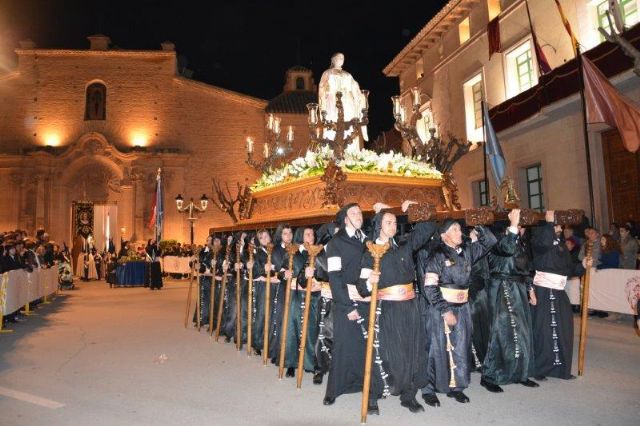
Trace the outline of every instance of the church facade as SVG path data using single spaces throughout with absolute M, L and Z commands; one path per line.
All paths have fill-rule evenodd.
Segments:
M 72 207 L 74 202 L 89 201 L 96 205 L 96 232 L 103 232 L 107 215 L 113 238 L 140 241 L 153 237 L 153 232 L 147 225 L 151 216 L 157 169 L 163 170 L 165 216 L 163 238 L 189 242 L 189 222 L 176 209 L 174 199 L 179 193 L 187 200 L 207 194 L 211 201 L 196 223 L 195 241 L 201 243 L 211 227 L 231 224 L 230 218 L 214 204 L 212 178 L 234 190 L 237 182 L 253 183 L 259 173 L 246 164 L 246 138 L 251 137 L 259 147 L 266 141 L 265 125 L 268 112 L 281 115 L 283 129 L 290 124 L 296 126 L 295 154 L 308 145 L 305 110 L 286 102 L 273 103 L 279 98 L 311 97 L 314 88 L 310 70 L 295 67 L 287 73 L 287 88 L 296 95 L 281 95 L 271 102 L 196 81 L 177 75 L 175 45 L 166 41 L 158 51 L 110 50 L 108 36 L 90 36 L 90 50 L 37 49 L 32 42 L 23 42 L 17 50 L 18 64 L 14 71 L 0 76 L 0 189 L 8 202 L 0 212 L 0 230 L 25 229 L 30 233 L 43 226 L 57 242 L 72 241 Z

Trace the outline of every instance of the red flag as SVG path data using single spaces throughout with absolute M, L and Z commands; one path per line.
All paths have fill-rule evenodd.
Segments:
M 534 30 L 529 8 L 527 0 L 525 2 L 526 10 L 532 36 L 532 40 L 534 45 L 534 51 L 535 53 L 540 75 L 544 75 L 551 71 L 551 68 L 545 55 L 541 47 L 538 42 L 537 37 Z
M 632 153 L 636 152 L 640 147 L 640 108 L 632 101 L 617 90 L 594 64 L 586 57 L 582 55 L 584 83 L 584 91 L 588 123 L 605 123 L 618 130 L 625 148 Z
M 536 38 L 535 33 L 532 32 L 535 52 L 539 70 L 540 74 L 543 75 L 548 73 L 552 70 L 545 55 Z
M 152 212 L 150 220 L 148 224 L 148 228 L 150 229 L 154 229 L 156 222 L 156 210 L 157 190 L 157 186 L 158 184 L 156 182 L 156 189 L 153 194 L 152 203 L 152 208 L 151 210 Z
M 489 43 L 489 60 L 493 53 L 498 53 L 502 52 L 501 43 L 499 23 L 499 17 L 496 17 L 488 23 L 487 27 L 487 31 Z

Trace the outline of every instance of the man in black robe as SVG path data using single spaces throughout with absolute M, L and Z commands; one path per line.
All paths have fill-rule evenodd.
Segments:
M 528 378 L 534 376 L 534 362 L 531 312 L 529 306 L 529 296 L 534 306 L 536 301 L 531 282 L 531 264 L 529 243 L 524 235 L 525 229 L 517 226 L 520 220 L 520 210 L 514 209 L 509 213 L 510 225 L 499 241 L 493 248 L 487 257 L 491 275 L 487 287 L 491 325 L 488 350 L 482 368 L 481 385 L 491 392 L 502 392 L 501 384 L 519 383 L 528 387 L 538 387 L 537 383 Z
M 309 257 L 304 245 L 306 243 L 311 245 L 315 243 L 315 233 L 313 227 L 301 227 L 296 230 L 294 237 L 294 243 L 298 249 L 294 257 L 293 274 L 294 278 L 291 282 L 289 315 L 287 329 L 285 364 L 287 377 L 294 377 L 298 362 L 300 342 L 302 332 L 307 282 L 307 278 L 313 278 L 314 274 L 313 267 L 309 268 Z M 312 279 L 311 293 L 303 369 L 308 372 L 315 372 L 316 363 L 314 351 L 318 333 L 318 310 L 320 294 L 320 287 L 316 281 Z
M 581 276 L 592 263 L 591 257 L 585 258 L 581 262 L 574 262 L 563 240 L 562 227 L 555 224 L 555 211 L 546 211 L 546 224 L 534 228 L 531 244 L 535 271 L 533 282 L 537 302 L 533 309 L 533 326 L 536 380 L 545 380 L 547 376 L 565 379 L 575 379 L 571 372 L 573 349 L 573 314 L 568 295 L 564 290 L 568 276 Z
M 252 346 L 256 355 L 262 355 L 264 341 L 265 293 L 266 279 L 268 273 L 271 278 L 271 285 L 272 299 L 275 286 L 279 285 L 279 281 L 276 274 L 272 258 L 271 263 L 267 263 L 267 253 L 266 246 L 271 243 L 271 236 L 267 230 L 263 229 L 257 232 L 258 244 L 255 249 L 254 259 L 253 262 L 247 262 L 247 268 L 253 268 L 253 276 L 252 325 Z
M 314 279 L 320 286 L 320 297 L 318 309 L 317 326 L 317 339 L 315 345 L 315 370 L 313 379 L 313 383 L 318 385 L 322 383 L 324 375 L 328 373 L 331 363 L 333 343 L 333 311 L 332 307 L 333 299 L 329 282 L 328 264 L 326 250 L 326 246 L 331 239 L 340 228 L 333 221 L 328 224 L 322 225 L 318 230 L 318 244 L 322 244 L 324 248 L 317 256 L 312 270 Z M 305 278 L 307 275 L 307 270 L 305 270 Z
M 358 293 L 356 287 L 360 275 L 361 261 L 365 248 L 364 244 L 366 237 L 362 231 L 363 217 L 360 207 L 354 203 L 345 206 L 339 211 L 335 221 L 342 227 L 326 247 L 330 286 L 333 299 L 334 321 L 334 334 L 332 358 L 324 401 L 324 405 L 332 405 L 337 397 L 346 393 L 362 392 L 365 354 L 365 337 L 368 312 L 368 307 Z M 379 414 L 377 401 L 382 395 L 382 386 L 379 375 L 372 375 L 368 409 L 369 414 Z
M 278 362 L 280 350 L 280 338 L 282 326 L 284 310 L 285 288 L 288 279 L 294 276 L 292 272 L 288 269 L 289 257 L 286 247 L 293 242 L 293 230 L 291 226 L 287 224 L 280 224 L 277 228 L 275 234 L 275 243 L 272 255 L 272 262 L 277 272 L 278 281 L 273 281 L 272 286 L 271 295 L 272 299 L 270 303 L 271 309 L 269 331 L 269 356 L 273 365 Z M 291 373 L 289 370 L 289 377 Z
M 377 282 L 378 286 L 375 334 L 369 337 L 374 339 L 374 356 L 371 375 L 379 375 L 383 385 L 383 397 L 389 394 L 400 395 L 401 405 L 415 413 L 424 411 L 424 407 L 417 402 L 416 397 L 417 390 L 427 385 L 427 357 L 424 349 L 426 344 L 419 303 L 414 286 L 415 272 L 414 253 L 427 243 L 438 227 L 432 223 L 418 223 L 412 232 L 396 237 L 397 227 L 396 216 L 385 210 L 389 206 L 378 204 L 373 207 L 376 213 L 372 238 L 379 245 L 389 243 L 390 247 L 380 261 L 380 272 L 372 271 L 374 259 L 368 251 L 363 256 L 358 291 L 363 298 L 371 295 L 371 286 Z M 404 213 L 413 202 L 406 200 L 401 207 Z
M 467 245 L 462 245 L 462 231 L 459 223 L 452 220 L 446 220 L 439 229 L 441 243 L 428 258 L 424 267 L 425 274 L 424 293 L 429 303 L 426 307 L 426 321 L 428 365 L 428 385 L 421 389 L 426 404 L 434 407 L 440 405 L 436 392 L 444 393 L 462 404 L 470 401 L 463 391 L 470 384 L 469 354 L 471 350 L 472 323 L 468 301 L 471 267 L 486 254 L 496 242 L 496 238 L 489 230 L 479 226 L 475 228 L 478 235 L 478 240 Z
M 222 325 L 221 330 L 221 334 L 225 335 L 227 342 L 232 341 L 237 342 L 238 335 L 236 331 L 237 323 L 237 309 L 236 292 L 240 290 L 241 340 L 240 346 L 246 342 L 246 303 L 247 299 L 246 274 L 246 268 L 244 268 L 245 255 L 247 243 L 246 242 L 247 234 L 243 232 L 235 234 L 231 255 L 229 262 L 234 264 L 232 276 L 228 276 L 227 289 L 228 287 L 228 298 Z M 240 273 L 240 283 L 237 283 L 238 270 Z M 238 243 L 240 243 L 240 250 L 238 255 Z M 240 262 L 236 262 L 239 256 Z
M 199 280 L 199 301 L 200 323 L 202 325 L 209 323 L 210 314 L 210 297 L 211 293 L 213 269 L 214 269 L 213 260 L 213 238 L 210 234 L 206 240 L 205 247 L 200 252 L 198 256 Z M 196 318 L 194 314 L 194 322 L 197 323 Z

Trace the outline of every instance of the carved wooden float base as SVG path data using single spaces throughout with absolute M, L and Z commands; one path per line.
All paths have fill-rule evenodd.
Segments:
M 252 193 L 252 206 L 247 218 L 239 220 L 235 225 L 231 226 L 211 228 L 211 232 L 254 229 L 262 227 L 271 227 L 276 223 L 288 222 L 292 224 L 315 223 L 324 223 L 333 219 L 340 206 L 349 203 L 358 203 L 365 212 L 370 212 L 374 203 L 381 202 L 397 208 L 406 200 L 412 200 L 436 206 L 439 210 L 443 209 L 442 180 L 427 178 L 345 172 L 339 170 L 329 170 L 323 175 L 301 179 Z

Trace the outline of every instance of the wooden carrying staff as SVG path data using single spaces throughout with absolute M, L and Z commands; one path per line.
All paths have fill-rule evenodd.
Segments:
M 188 324 L 188 320 L 190 311 L 192 296 L 192 292 L 194 273 L 194 266 L 198 262 L 194 261 L 191 266 L 191 269 L 189 277 L 189 286 L 187 300 L 185 317 L 184 324 L 185 328 L 187 328 Z
M 587 329 L 588 314 L 589 292 L 591 267 L 587 267 L 583 279 L 583 283 L 581 305 L 580 340 L 579 338 L 578 370 L 578 375 L 582 376 L 584 372 L 584 360 L 586 347 Z M 591 258 L 593 249 L 593 241 L 589 240 L 586 244 L 587 244 L 585 251 L 585 258 Z
M 215 286 L 216 284 L 215 275 L 217 264 L 217 255 L 219 251 L 219 247 L 215 247 L 213 251 L 212 259 L 211 264 L 211 283 L 210 292 L 209 315 L 209 333 L 211 337 L 214 331 L 213 324 L 213 320 L 215 313 Z
M 263 350 L 262 355 L 263 361 L 263 365 L 267 367 L 268 361 L 269 333 L 270 305 L 270 299 L 271 271 L 266 271 L 265 267 L 266 279 L 265 299 L 264 304 L 265 308 L 264 317 L 263 344 Z M 274 245 L 270 243 L 266 245 L 267 256 L 267 260 L 265 265 L 271 265 L 271 257 Z
M 373 282 L 372 286 L 369 313 L 368 334 L 367 334 L 365 363 L 363 389 L 361 407 L 361 423 L 366 423 L 371 377 L 371 368 L 373 353 L 374 328 L 375 324 L 378 284 Z M 371 241 L 367 241 L 366 245 L 369 252 L 372 256 L 374 261 L 373 268 L 373 272 L 380 273 L 380 261 L 389 248 L 388 242 L 383 245 L 376 244 Z
M 241 271 L 239 268 L 236 272 L 236 334 L 236 347 L 239 352 L 241 350 L 242 340 L 241 312 Z M 236 245 L 236 264 L 239 264 L 241 262 L 241 258 L 242 242 L 238 241 Z
M 197 295 L 196 318 L 196 323 L 198 332 L 200 332 L 201 328 L 201 302 L 202 304 L 201 296 L 202 298 L 201 291 L 201 285 L 199 277 L 200 277 L 199 271 L 199 267 L 197 270 L 196 268 L 196 275 Z
M 305 307 L 303 313 L 301 336 L 298 358 L 297 383 L 297 388 L 300 389 L 302 384 L 302 380 L 304 371 L 304 362 L 307 336 L 308 332 L 308 323 L 311 300 L 311 292 L 313 285 L 313 277 L 308 277 L 305 292 Z M 304 246 L 308 253 L 309 257 L 309 266 L 313 268 L 315 265 L 315 260 L 318 254 L 323 250 L 324 246 L 322 245 L 312 245 L 305 242 Z
M 248 268 L 248 294 L 247 305 L 248 309 L 247 314 L 247 355 L 250 356 L 252 349 L 252 320 L 253 298 L 253 267 Z M 248 246 L 249 263 L 253 264 L 254 258 L 254 254 L 255 246 L 251 241 Z
M 283 322 L 280 339 L 279 367 L 278 374 L 278 378 L 282 380 L 284 371 L 286 339 L 287 337 L 289 313 L 290 309 L 291 285 L 293 279 L 293 271 L 294 257 L 299 247 L 295 244 L 287 244 L 286 249 L 289 256 L 288 271 L 291 272 L 292 276 L 287 279 L 285 294 L 285 303 L 283 315 Z
M 409 206 L 407 212 L 409 222 L 415 222 L 429 220 L 463 219 L 468 226 L 485 225 L 492 224 L 497 221 L 508 220 L 508 210 L 498 211 L 492 208 L 487 207 L 454 211 L 436 211 L 434 207 L 427 203 L 416 203 Z M 584 215 L 584 211 L 576 209 L 569 210 L 554 210 L 555 224 L 562 225 L 576 225 L 580 224 Z M 529 209 L 521 209 L 519 226 L 533 226 L 545 220 L 545 212 Z
M 227 271 L 224 270 L 224 263 L 223 265 L 223 275 L 221 287 L 220 300 L 218 304 L 217 321 L 215 336 L 215 341 L 218 342 L 221 328 L 222 318 L 224 303 L 224 296 L 226 288 L 227 282 Z M 226 247 L 225 256 L 224 260 L 228 266 L 229 262 L 231 249 L 231 245 L 229 242 Z

